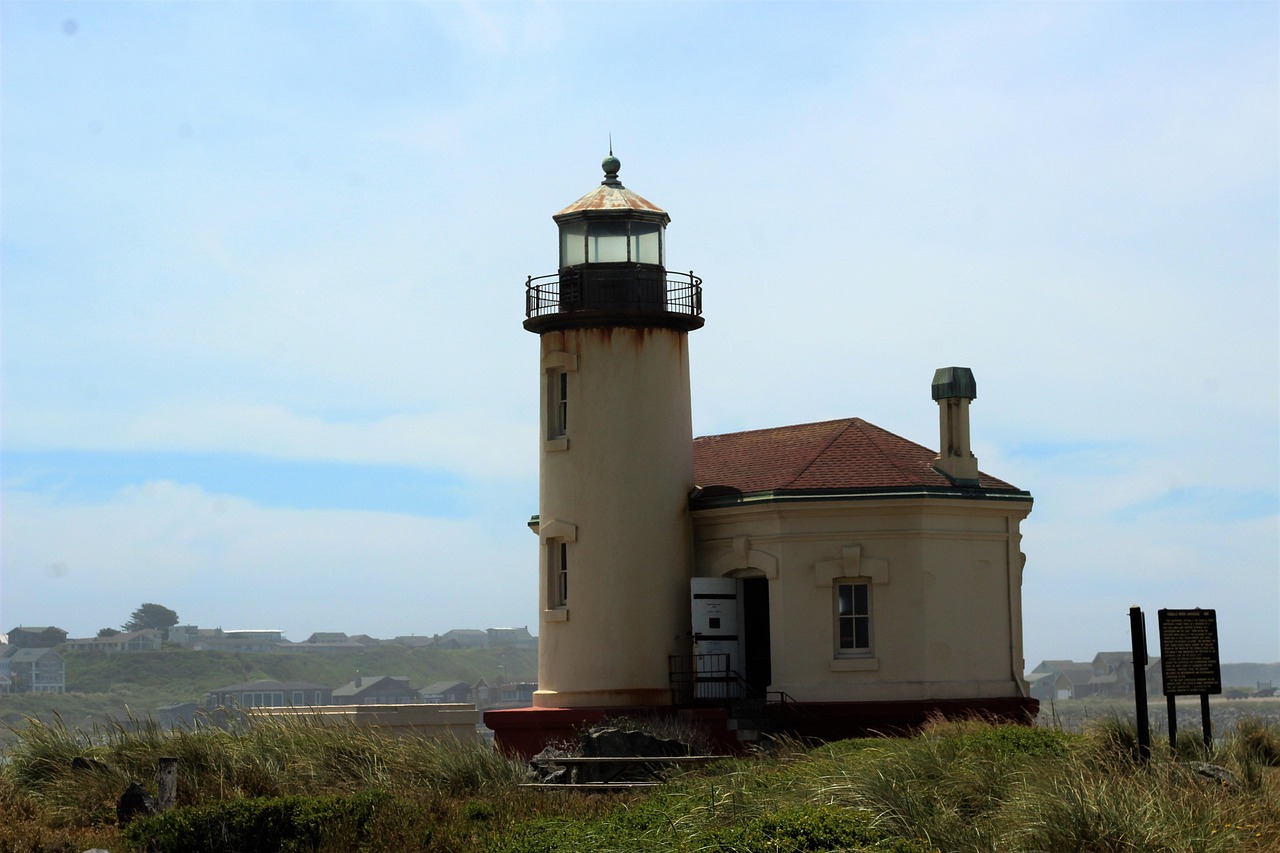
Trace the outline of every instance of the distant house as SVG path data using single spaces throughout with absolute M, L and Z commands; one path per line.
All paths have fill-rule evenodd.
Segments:
M 438 637 L 431 637 L 415 635 L 400 635 L 386 642 L 390 644 L 406 646 L 412 648 L 423 648 L 436 645 L 438 641 Z
M 180 702 L 160 706 L 154 710 L 153 717 L 161 726 L 167 729 L 181 726 L 186 727 L 193 726 L 200 717 L 201 706 L 193 702 Z
M 362 651 L 367 647 L 341 632 L 315 632 L 303 642 L 297 643 L 281 642 L 276 646 L 276 650 L 298 652 L 322 652 L 348 650 Z
M 53 648 L 66 642 L 67 634 L 66 630 L 51 626 L 20 626 L 8 631 L 8 643 L 11 648 Z
M 358 634 L 350 637 L 349 640 L 362 646 L 369 647 L 376 646 L 382 643 L 382 641 L 366 634 Z
M 197 650 L 243 652 L 267 652 L 280 651 L 281 644 L 287 643 L 282 631 L 274 629 L 241 629 L 225 631 L 215 628 L 213 635 L 204 635 L 203 630 L 191 647 Z
M 185 648 L 208 651 L 255 652 L 273 652 L 283 650 L 282 646 L 295 645 L 288 642 L 279 629 L 238 629 L 225 631 L 220 628 L 200 628 L 194 625 L 171 626 L 168 630 L 168 640 Z
M 1092 662 L 1086 663 L 1067 660 L 1045 660 L 1026 676 L 1032 697 L 1044 702 L 1055 700 L 1092 698 L 1122 698 L 1134 696 L 1135 683 L 1131 652 L 1103 652 L 1097 654 Z M 1162 669 L 1159 658 L 1151 658 L 1144 672 L 1147 695 L 1159 695 L 1162 691 Z
M 309 644 L 327 644 L 346 643 L 351 639 L 343 632 L 314 632 L 303 642 Z
M 12 678 L 7 674 L 0 673 L 0 695 L 6 695 L 12 692 Z
M 499 704 L 508 707 L 527 707 L 532 705 L 534 693 L 538 686 L 536 682 L 520 682 L 512 684 L 507 684 L 499 686 Z
M 61 655 L 51 648 L 18 648 L 11 650 L 9 656 L 3 662 L 9 671 L 12 681 L 11 690 L 18 693 L 65 693 L 65 664 Z
M 208 709 L 237 706 L 244 708 L 262 707 L 315 706 L 332 704 L 333 689 L 318 684 L 303 682 L 286 682 L 271 680 L 258 680 L 250 682 L 222 687 L 205 693 L 203 705 Z
M 537 649 L 537 638 L 531 635 L 527 626 L 507 628 L 492 628 L 486 629 L 489 647 L 504 646 L 514 646 L 520 648 Z
M 1095 674 L 1092 665 L 1068 660 L 1046 660 L 1036 667 L 1027 678 L 1029 685 L 1031 696 L 1043 702 L 1083 698 L 1093 694 L 1093 688 L 1089 685 Z
M 488 648 L 489 643 L 489 633 L 483 630 L 473 629 L 453 629 L 440 636 L 434 647 L 445 649 Z
M 422 702 L 430 704 L 471 703 L 474 695 L 472 685 L 462 681 L 439 681 L 422 688 L 419 692 Z
M 105 653 L 114 653 L 159 650 L 163 644 L 163 632 L 156 629 L 143 629 L 138 631 L 98 637 L 66 640 L 65 647 L 67 651 L 91 651 Z
M 355 680 L 332 691 L 332 703 L 337 705 L 402 704 L 415 704 L 423 702 L 417 690 L 409 686 L 408 676 L 358 676 Z

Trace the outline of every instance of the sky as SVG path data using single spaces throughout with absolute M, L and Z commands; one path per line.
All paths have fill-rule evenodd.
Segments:
M 537 542 L 526 523 L 537 510 L 538 343 L 522 325 L 524 278 L 556 271 L 555 212 L 596 187 L 611 139 L 625 185 L 669 211 L 667 266 L 703 277 L 705 328 L 690 335 L 695 435 L 857 416 L 929 447 L 939 440 L 932 371 L 955 364 L 975 371 L 972 436 L 981 469 L 1035 495 L 1023 532 L 1026 664 L 1128 648 L 1128 607 L 1146 609 L 1152 645 L 1158 608 L 1216 608 L 1222 661 L 1280 661 L 1280 4 L 1275 2 L 841 3 L 2 2 L 0 15 L 0 628 L 54 624 L 79 637 L 122 624 L 143 601 L 174 608 L 185 625 L 280 629 L 297 642 L 315 631 L 426 636 L 454 628 L 527 625 L 536 633 Z

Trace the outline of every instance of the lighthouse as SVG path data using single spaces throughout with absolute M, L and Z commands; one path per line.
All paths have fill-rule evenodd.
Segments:
M 525 328 L 539 336 L 540 482 L 538 514 L 530 524 L 539 537 L 539 663 L 534 708 L 626 708 L 670 706 L 669 659 L 688 650 L 690 626 L 689 584 L 694 560 L 688 495 L 694 487 L 688 333 L 701 327 L 701 280 L 691 273 L 671 273 L 665 267 L 667 213 L 620 183 L 620 161 L 611 154 L 603 162 L 604 177 L 600 185 L 553 216 L 559 231 L 559 271 L 526 280 Z
M 558 271 L 527 279 L 524 327 L 538 336 L 540 493 L 530 526 L 538 538 L 539 684 L 531 707 L 490 709 L 484 718 L 500 748 L 527 756 L 604 718 L 669 717 L 698 729 L 729 750 L 771 731 L 824 739 L 909 730 L 938 715 L 1030 721 L 1038 707 L 1023 676 L 1021 590 L 1024 562 L 1020 525 L 1033 508 L 1030 493 L 978 469 L 971 442 L 970 407 L 977 385 L 969 367 L 941 367 L 931 383 L 940 426 L 935 450 L 856 417 L 692 437 L 688 334 L 703 325 L 701 279 L 667 270 L 667 212 L 622 185 L 619 161 L 609 153 L 600 185 L 553 216 L 558 230 Z

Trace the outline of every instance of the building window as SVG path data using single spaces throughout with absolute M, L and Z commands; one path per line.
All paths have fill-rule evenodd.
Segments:
M 844 582 L 835 584 L 836 657 L 855 657 L 869 655 L 871 651 L 870 610 L 870 583 L 866 581 Z
M 567 540 L 558 538 L 545 540 L 546 556 L 546 610 L 566 610 L 568 594 L 568 557 Z
M 568 371 L 558 369 L 549 371 L 548 378 L 547 439 L 554 439 L 567 437 L 568 397 Z
M 567 544 L 561 541 L 552 544 L 554 577 L 554 607 L 567 607 L 568 577 Z

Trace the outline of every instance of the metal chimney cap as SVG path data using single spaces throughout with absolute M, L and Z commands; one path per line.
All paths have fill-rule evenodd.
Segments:
M 932 399 L 936 401 L 952 398 L 976 399 L 976 382 L 972 370 L 966 367 L 946 367 L 936 369 L 932 383 Z

